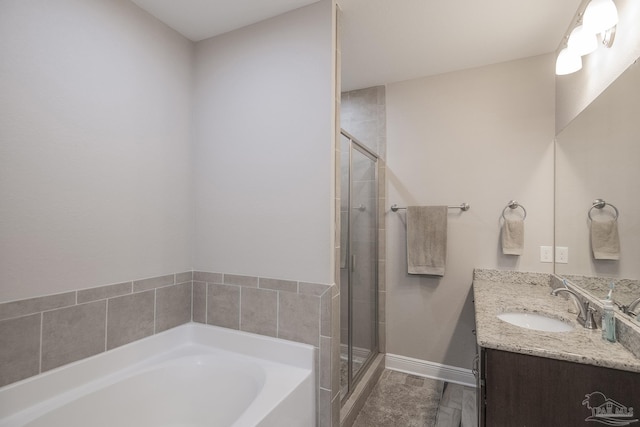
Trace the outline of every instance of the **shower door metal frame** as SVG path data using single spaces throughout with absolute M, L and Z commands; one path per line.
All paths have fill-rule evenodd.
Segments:
M 355 386 L 364 374 L 379 351 L 378 326 L 378 274 L 379 252 L 379 220 L 378 216 L 379 208 L 379 185 L 378 166 L 379 156 L 342 128 L 340 133 L 349 140 L 349 179 L 348 228 L 347 248 L 348 290 L 348 338 L 347 391 L 340 401 L 344 403 L 352 393 Z M 356 209 L 353 205 L 353 182 L 352 178 L 353 168 L 353 153 L 354 149 L 374 162 L 375 195 L 374 224 L 375 235 L 374 242 L 375 263 L 374 274 L 374 292 L 373 311 L 374 315 L 373 330 L 373 345 L 369 355 L 354 377 L 352 364 L 353 360 L 353 307 L 352 288 L 353 284 L 352 275 L 354 269 L 351 250 L 352 244 L 352 210 Z

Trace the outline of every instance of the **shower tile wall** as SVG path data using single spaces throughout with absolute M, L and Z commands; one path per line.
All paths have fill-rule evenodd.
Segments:
M 360 142 L 379 155 L 378 166 L 378 266 L 378 333 L 379 351 L 384 353 L 386 349 L 385 317 L 386 287 L 385 277 L 386 269 L 385 253 L 386 249 L 386 218 L 385 214 L 387 202 L 386 197 L 386 98 L 384 85 L 341 93 L 341 104 L 340 123 L 342 128 L 352 135 Z M 341 313 L 341 337 L 346 340 L 346 313 Z M 346 221 L 346 206 L 343 200 L 341 221 Z M 347 292 L 341 292 L 341 304 L 346 304 Z M 348 164 L 348 155 L 343 153 L 342 158 L 343 167 Z M 342 272 L 341 284 L 347 284 L 344 268 Z
M 27 299 L 0 304 L 0 387 L 154 334 L 191 321 L 192 271 L 163 276 Z
M 341 104 L 340 121 L 341 127 L 382 158 L 386 158 L 386 98 L 384 85 L 374 87 L 346 92 L 341 93 Z

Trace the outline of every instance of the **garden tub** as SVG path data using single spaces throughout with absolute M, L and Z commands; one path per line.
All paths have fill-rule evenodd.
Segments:
M 179 427 L 272 427 L 315 426 L 314 350 L 312 346 L 213 326 L 190 323 L 4 387 L 0 389 L 0 427 Z

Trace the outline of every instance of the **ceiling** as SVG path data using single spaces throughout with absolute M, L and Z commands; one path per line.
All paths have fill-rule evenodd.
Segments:
M 487 65 L 556 51 L 582 0 L 485 0 L 481 2 L 473 0 L 337 0 L 342 11 L 342 90 L 350 90 Z M 315 2 L 314 0 L 131 0 L 191 40 L 198 41 L 254 23 Z
M 130 0 L 187 38 L 193 41 L 199 41 L 255 23 L 316 2 L 319 0 Z

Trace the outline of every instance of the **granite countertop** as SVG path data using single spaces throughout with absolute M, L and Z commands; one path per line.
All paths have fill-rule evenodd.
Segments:
M 605 367 L 636 372 L 640 372 L 640 360 L 619 343 L 610 343 L 601 339 L 601 329 L 589 330 L 584 328 L 576 321 L 576 315 L 567 311 L 572 302 L 561 296 L 554 297 L 550 295 L 549 275 L 532 273 L 513 273 L 501 274 L 487 270 L 476 272 L 473 284 L 476 319 L 477 344 L 482 347 Z M 521 328 L 498 319 L 497 315 L 504 312 L 523 312 L 540 313 L 563 320 L 573 325 L 574 329 L 568 332 L 545 332 Z

